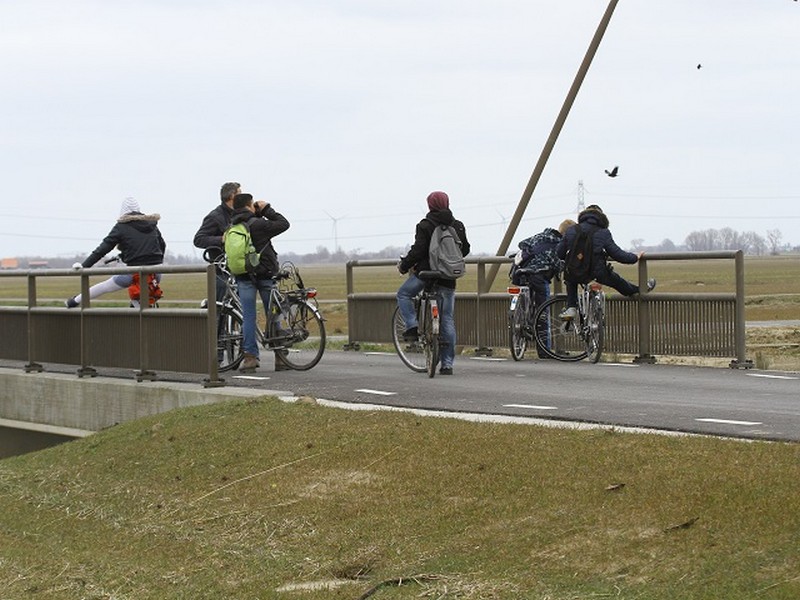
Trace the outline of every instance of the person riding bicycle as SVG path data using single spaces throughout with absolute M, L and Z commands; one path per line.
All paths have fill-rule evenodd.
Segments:
M 260 366 L 258 342 L 256 336 L 256 296 L 260 295 L 266 315 L 268 324 L 270 319 L 270 302 L 271 292 L 276 283 L 273 277 L 278 274 L 280 268 L 276 252 L 272 244 L 272 238 L 288 230 L 290 225 L 287 219 L 264 201 L 253 202 L 253 195 L 245 193 L 237 193 L 233 198 L 233 211 L 230 224 L 246 223 L 249 228 L 253 245 L 260 254 L 260 261 L 254 272 L 236 276 L 237 289 L 242 306 L 242 327 L 244 358 L 239 370 L 243 372 L 253 371 Z
M 468 241 L 464 224 L 454 217 L 449 207 L 449 197 L 444 191 L 434 191 L 427 196 L 428 213 L 416 226 L 414 242 L 405 257 L 401 258 L 397 268 L 401 274 L 408 274 L 408 278 L 399 288 L 396 295 L 397 301 L 406 329 L 403 338 L 408 341 L 416 341 L 418 336 L 418 325 L 413 299 L 426 287 L 426 282 L 417 277 L 415 273 L 430 269 L 428 252 L 435 227 L 440 224 L 453 226 L 457 233 L 461 242 L 461 252 L 465 257 L 470 251 L 470 245 Z M 456 332 L 454 316 L 456 280 L 450 279 L 437 279 L 439 298 L 440 336 L 442 340 L 440 374 L 449 375 L 453 373 L 456 339 Z
M 623 264 L 635 264 L 644 253 L 635 254 L 621 249 L 615 242 L 609 228 L 609 219 L 598 205 L 590 205 L 578 215 L 578 224 L 567 229 L 556 250 L 558 258 L 564 260 L 580 228 L 587 231 L 594 227 L 592 242 L 593 255 L 592 262 L 592 278 L 599 283 L 610 286 L 626 297 L 632 296 L 640 292 L 639 286 L 625 279 L 615 272 L 608 261 L 611 259 Z M 566 307 L 559 316 L 564 320 L 572 320 L 577 317 L 578 283 L 567 279 L 565 283 L 567 292 Z M 655 288 L 656 279 L 649 279 L 647 283 L 648 292 Z
M 117 222 L 100 244 L 83 262 L 73 264 L 73 269 L 89 268 L 116 247 L 120 250 L 120 260 L 128 266 L 160 266 L 163 262 L 166 244 L 158 228 L 159 214 L 142 214 L 138 201 L 130 197 L 123 201 Z M 89 297 L 93 299 L 101 295 L 128 288 L 134 281 L 134 273 L 113 275 L 110 279 L 89 287 Z M 66 308 L 74 308 L 80 305 L 82 297 L 79 294 L 65 300 Z M 156 282 L 161 282 L 161 273 L 155 273 Z M 140 282 L 141 289 L 149 287 Z
M 519 249 L 515 256 L 509 276 L 514 284 L 528 286 L 532 292 L 530 310 L 530 321 L 532 322 L 536 309 L 546 301 L 550 294 L 550 282 L 563 271 L 564 261 L 557 256 L 556 249 L 562 238 L 565 231 L 576 224 L 573 220 L 567 219 L 562 222 L 557 230 L 549 227 L 538 233 L 521 241 L 518 245 Z M 548 357 L 537 347 L 539 357 L 544 358 Z
M 203 220 L 193 239 L 194 246 L 203 249 L 209 249 L 209 260 L 214 262 L 222 252 L 223 242 L 223 235 L 230 225 L 234 209 L 233 202 L 235 195 L 241 192 L 241 185 L 237 182 L 226 182 L 220 188 L 220 204 L 208 213 Z M 216 273 L 216 301 L 221 301 L 225 294 L 226 288 L 225 281 L 227 276 L 217 268 Z

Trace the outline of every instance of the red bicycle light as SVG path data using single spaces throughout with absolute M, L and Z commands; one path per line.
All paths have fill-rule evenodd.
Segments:
M 438 318 L 439 314 L 438 307 L 437 305 L 434 305 L 430 308 L 432 308 L 432 314 L 433 318 Z
M 601 291 L 602 289 L 602 285 L 596 282 L 592 282 L 590 285 L 590 289 L 593 291 Z
M 507 288 L 507 292 L 512 295 L 518 295 L 522 292 L 521 291 L 520 287 L 514 287 L 510 286 Z
M 314 288 L 310 288 L 306 290 L 306 294 L 307 298 L 315 298 L 317 294 L 317 290 Z

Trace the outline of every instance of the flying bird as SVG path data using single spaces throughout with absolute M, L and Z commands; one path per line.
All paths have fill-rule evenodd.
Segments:
M 703 65 L 698 63 L 697 68 L 698 70 L 701 69 L 702 66 Z M 796 1 L 798 0 L 794 0 Z
M 606 169 L 605 172 L 609 177 L 617 177 L 619 168 L 618 166 L 614 166 L 612 170 L 610 171 Z

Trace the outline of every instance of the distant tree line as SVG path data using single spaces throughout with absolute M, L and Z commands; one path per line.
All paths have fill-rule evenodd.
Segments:
M 768 230 L 765 238 L 753 231 L 743 232 L 736 231 L 730 228 L 710 229 L 692 232 L 686 237 L 682 246 L 678 246 L 669 239 L 665 239 L 657 246 L 645 246 L 643 239 L 635 239 L 630 242 L 635 251 L 665 252 L 684 251 L 704 251 L 741 250 L 746 254 L 761 256 L 766 254 L 777 255 L 783 253 L 800 252 L 800 247 L 793 247 L 782 242 L 782 233 L 779 229 Z

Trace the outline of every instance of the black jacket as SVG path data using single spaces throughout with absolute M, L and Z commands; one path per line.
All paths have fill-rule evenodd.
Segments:
M 435 227 L 440 224 L 449 225 L 454 227 L 461 241 L 461 249 L 464 256 L 468 255 L 471 249 L 468 241 L 464 224 L 454 218 L 452 212 L 448 209 L 437 211 L 431 211 L 417 224 L 415 234 L 415 241 L 406 256 L 401 259 L 399 266 L 401 273 L 405 273 L 412 269 L 418 272 L 430 269 L 428 254 L 431 239 Z M 436 282 L 441 286 L 454 289 L 457 281 L 449 279 L 440 279 Z
M 607 260 L 611 259 L 624 264 L 633 264 L 637 262 L 638 258 L 636 254 L 623 250 L 616 244 L 608 227 L 609 221 L 605 214 L 590 210 L 585 210 L 578 215 L 578 225 L 570 228 L 566 231 L 556 250 L 558 257 L 563 260 L 571 247 L 577 233 L 574 227 L 578 226 L 585 230 L 591 227 L 596 228 L 592 238 L 593 244 L 593 260 L 592 264 L 594 273 L 603 272 L 607 269 Z
M 253 244 L 256 250 L 261 253 L 261 259 L 255 273 L 257 278 L 262 279 L 276 275 L 279 270 L 279 264 L 276 252 L 272 244 L 272 238 L 289 229 L 290 225 L 287 219 L 267 204 L 262 210 L 252 214 L 247 208 L 235 210 L 232 215 L 231 221 L 232 225 L 244 222 L 248 224 Z M 237 276 L 237 278 L 249 278 L 248 274 Z
M 195 235 L 193 242 L 195 246 L 202 249 L 213 248 L 220 249 L 210 253 L 212 261 L 222 253 L 223 243 L 222 237 L 224 233 L 230 225 L 233 212 L 232 208 L 229 207 L 223 202 L 207 214 Z
M 82 266 L 88 269 L 116 247 L 119 248 L 121 260 L 128 266 L 145 266 L 162 264 L 166 245 L 157 226 L 160 215 L 156 214 L 146 215 L 136 212 L 126 214 L 120 217 L 112 229 L 97 248 L 83 261 Z

